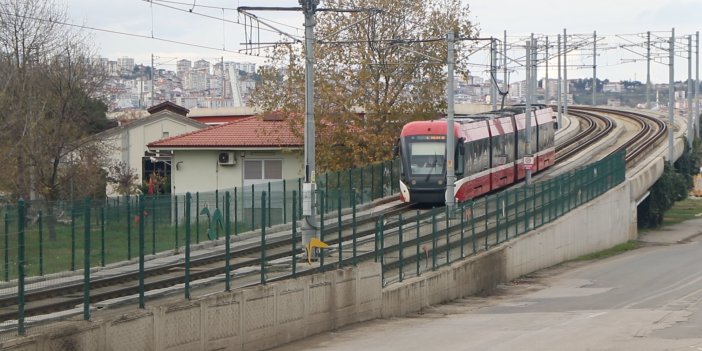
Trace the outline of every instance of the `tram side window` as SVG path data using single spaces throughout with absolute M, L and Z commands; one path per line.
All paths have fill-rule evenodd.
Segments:
M 544 150 L 553 147 L 554 143 L 554 130 L 550 124 L 543 124 L 539 126 L 539 150 Z
M 526 138 L 526 131 L 523 129 L 518 131 L 518 144 L 517 159 L 521 159 L 524 157 L 526 144 L 525 142 Z
M 506 163 L 505 146 L 504 135 L 498 135 L 491 138 L 493 142 L 492 162 L 493 166 L 500 165 Z
M 514 147 L 515 149 L 514 133 L 512 132 L 513 133 L 508 133 L 504 135 L 504 155 L 506 155 L 506 163 L 513 162 L 515 159 L 515 154 Z
M 465 151 L 466 163 L 466 175 L 475 174 L 489 168 L 490 149 L 489 151 L 489 139 L 482 139 L 480 140 L 465 142 L 466 153 Z

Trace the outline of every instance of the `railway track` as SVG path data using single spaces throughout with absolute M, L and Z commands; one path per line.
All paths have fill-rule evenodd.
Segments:
M 325 226 L 322 239 L 335 249 L 339 242 L 358 240 L 378 246 L 376 234 L 378 218 L 397 218 L 382 224 L 387 237 L 382 239 L 388 241 L 379 248 L 383 253 L 403 251 L 418 247 L 420 243 L 436 239 L 422 235 L 406 240 L 400 245 L 397 235 L 400 227 L 406 230 L 416 229 L 420 221 L 428 221 L 431 217 L 431 212 L 427 210 L 417 212 L 417 217 L 408 216 L 401 220 L 400 214 L 410 211 L 408 205 L 400 204 L 359 219 L 356 224 L 358 230 L 354 233 L 350 230 L 351 220 L 341 221 L 341 229 L 337 225 Z M 71 309 L 83 303 L 83 285 L 81 281 L 60 286 L 28 291 L 25 296 L 25 317 L 33 316 Z M 590 146 L 611 131 L 616 125 L 612 119 L 603 115 L 613 111 L 599 108 L 571 107 L 571 113 L 586 121 L 586 127 L 581 130 L 578 137 L 571 138 L 557 147 L 557 160 L 563 160 Z M 94 304 L 116 298 L 138 294 L 138 272 L 133 271 L 102 278 L 93 278 L 90 282 L 90 303 Z M 626 111 L 627 116 L 637 121 L 642 128 L 638 133 L 615 151 L 627 149 L 627 162 L 632 162 L 665 134 L 665 122 L 641 114 Z M 183 272 L 184 263 L 180 262 L 146 269 L 144 289 L 148 291 L 183 284 L 185 280 Z M 190 280 L 194 281 L 218 276 L 226 273 L 224 252 L 192 259 Z M 252 243 L 237 247 L 230 253 L 236 260 L 230 265 L 230 270 L 248 267 L 260 267 L 261 244 Z M 293 257 L 291 237 L 287 236 L 268 240 L 265 247 L 267 260 Z M 11 293 L 0 297 L 0 321 L 17 319 L 17 296 Z M 369 259 L 377 259 L 378 250 L 358 254 L 355 258 L 347 254 L 343 260 L 335 259 L 331 262 L 326 262 L 324 269 L 331 269 Z M 486 213 L 475 217 L 476 221 L 486 222 L 483 232 L 472 233 L 470 240 L 485 240 L 491 233 L 490 224 L 492 214 L 484 209 L 475 209 Z M 456 234 L 447 222 L 444 229 L 439 228 L 435 235 L 446 238 L 444 245 L 453 245 L 449 237 Z M 291 274 L 279 273 L 267 281 L 273 281 L 291 278 Z M 297 274 L 302 275 L 318 272 L 318 268 L 301 269 Z M 388 268 L 394 269 L 398 265 L 397 261 L 388 260 Z M 296 244 L 300 249 L 298 236 Z

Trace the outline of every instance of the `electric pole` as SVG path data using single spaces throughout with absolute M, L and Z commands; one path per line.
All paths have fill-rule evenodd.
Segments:
M 531 47 L 532 41 L 530 40 L 526 42 L 526 79 L 527 83 L 526 90 L 526 108 L 525 114 L 526 120 L 525 151 L 525 155 L 531 156 L 531 95 L 532 93 L 530 85 L 532 71 L 531 73 L 532 66 L 531 57 Z M 531 184 L 531 175 L 532 177 L 531 165 L 530 164 L 526 170 L 525 183 L 527 186 Z
M 596 31 L 594 31 L 593 34 L 593 64 L 592 69 L 593 67 L 592 89 L 592 105 L 595 106 L 596 104 L 596 97 L 597 81 L 596 76 L 597 78 L 596 69 L 597 45 L 597 38 Z
M 447 32 L 447 44 L 448 48 L 447 59 L 447 87 L 446 87 L 448 111 L 447 112 L 447 126 L 446 149 L 446 160 L 447 174 L 445 200 L 447 209 L 451 213 L 455 206 L 455 170 L 453 162 L 454 158 L 455 142 L 454 129 L 454 32 Z M 493 68 L 491 68 L 491 74 L 495 91 L 497 87 Z M 495 42 L 491 41 L 492 48 L 491 52 L 495 52 L 494 48 Z M 495 106 L 494 100 L 492 105 Z
M 558 66 L 557 83 L 557 119 L 558 127 L 561 128 L 562 126 L 562 89 L 561 66 L 561 36 L 562 35 L 558 34 L 557 39 L 557 50 L 558 58 L 557 62 Z
M 315 128 L 314 103 L 314 17 L 319 0 L 298 0 L 301 6 L 305 17 L 305 112 L 304 137 L 305 150 L 304 154 L 305 162 L 305 178 L 303 186 L 303 208 L 302 241 L 304 248 L 316 236 L 318 227 L 315 209 L 316 180 L 315 167 Z
M 675 107 L 674 100 L 675 100 L 674 93 L 674 67 L 675 45 L 675 30 L 673 27 L 671 34 L 669 45 L 669 81 L 668 104 L 668 118 L 669 122 L 668 129 L 668 161 L 671 166 L 674 162 L 674 105 Z

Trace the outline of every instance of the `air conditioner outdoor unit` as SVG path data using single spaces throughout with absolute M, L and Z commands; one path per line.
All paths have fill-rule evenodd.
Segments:
M 234 152 L 220 152 L 218 156 L 218 163 L 221 165 L 234 165 L 236 164 L 236 160 L 234 156 Z

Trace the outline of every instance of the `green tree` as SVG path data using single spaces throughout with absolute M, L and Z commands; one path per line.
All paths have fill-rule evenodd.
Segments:
M 478 33 L 468 18 L 470 10 L 458 0 L 331 0 L 324 3 L 325 8 L 366 9 L 380 9 L 379 13 L 359 13 L 321 12 L 316 15 L 315 74 L 315 108 L 317 139 L 317 165 L 320 171 L 338 170 L 387 159 L 403 125 L 412 120 L 434 118 L 446 109 L 446 66 L 447 52 L 446 33 L 452 31 L 462 38 L 475 37 Z M 304 50 L 298 45 L 282 44 L 273 49 L 271 65 L 260 70 L 261 82 L 249 103 L 268 111 L 281 110 L 301 115 L 304 111 Z M 461 54 L 474 43 L 460 40 L 456 45 L 458 72 L 467 73 L 466 60 L 461 60 Z
M 79 173 L 99 174 L 105 159 L 100 144 L 86 142 L 90 134 L 109 127 L 105 114 L 105 108 L 98 93 L 105 77 L 104 67 L 91 63 L 90 58 L 94 56 L 82 34 L 60 24 L 66 21 L 65 10 L 55 5 L 52 1 L 36 0 L 0 0 L 0 80 L 5 84 L 0 87 L 0 104 L 5 108 L 0 118 L 0 162 L 5 166 L 0 169 L 0 191 L 8 192 L 15 198 L 44 200 L 50 235 L 55 236 L 52 204 L 66 194 L 76 194 L 66 189 L 92 189 L 95 177 L 80 177 Z

